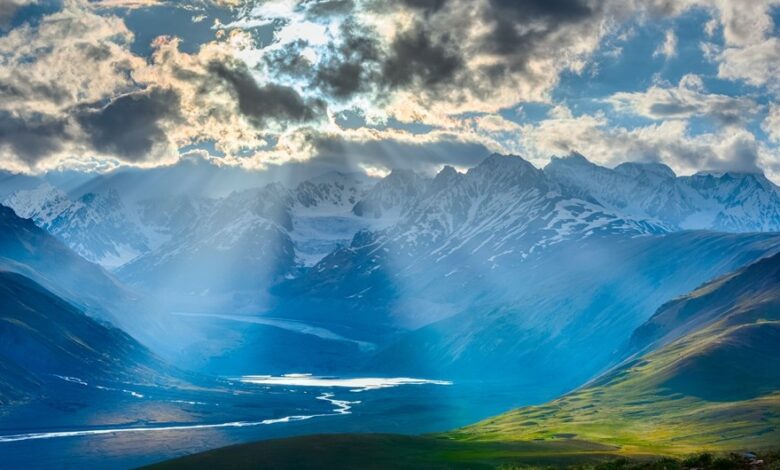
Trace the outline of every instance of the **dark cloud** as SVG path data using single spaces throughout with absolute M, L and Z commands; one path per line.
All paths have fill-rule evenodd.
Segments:
M 421 14 L 413 24 L 396 36 L 388 47 L 388 51 L 382 62 L 381 84 L 386 87 L 419 89 L 422 94 L 435 98 L 439 97 L 438 91 L 473 91 L 479 97 L 495 92 L 497 87 L 522 81 L 531 82 L 550 82 L 549 71 L 539 71 L 527 66 L 532 60 L 540 58 L 555 59 L 560 52 L 582 40 L 589 34 L 598 34 L 599 22 L 603 14 L 602 0 L 487 0 L 477 3 L 470 0 L 403 0 L 395 4 Z M 482 65 L 476 70 L 467 66 L 471 59 L 487 54 L 500 57 L 498 63 Z M 391 7 L 376 4 L 375 11 L 379 14 Z M 473 18 L 469 16 L 472 12 L 477 15 Z M 561 62 L 561 69 L 567 65 Z
M 359 26 L 358 17 L 352 15 L 357 7 L 350 1 L 302 2 L 300 8 L 317 19 L 336 13 L 347 16 L 337 43 L 331 43 L 316 63 L 312 63 L 301 54 L 307 45 L 301 41 L 265 56 L 267 69 L 278 78 L 294 77 L 311 83 L 326 96 L 337 99 L 347 99 L 359 93 L 372 93 L 374 99 L 380 99 L 386 93 L 401 89 L 418 91 L 421 97 L 437 99 L 454 91 L 464 94 L 470 90 L 477 96 L 487 96 L 501 86 L 513 86 L 520 81 L 546 83 L 553 81 L 548 75 L 557 71 L 527 67 L 532 60 L 542 57 L 553 63 L 558 56 L 562 57 L 560 68 L 566 68 L 561 52 L 583 40 L 585 36 L 598 33 L 604 13 L 601 0 L 484 0 L 480 2 L 469 0 L 402 0 L 398 2 L 367 1 L 360 8 L 372 15 L 393 15 L 402 10 L 412 14 L 414 21 L 384 44 L 376 32 L 365 26 Z M 485 54 L 500 57 L 497 62 L 472 67 L 473 60 Z
M 496 72 L 525 70 L 530 59 L 537 55 L 555 54 L 559 50 L 578 38 L 560 34 L 566 28 L 580 23 L 592 21 L 597 11 L 584 0 L 489 0 L 489 8 L 484 10 L 483 21 L 489 27 L 489 31 L 482 40 L 479 49 L 483 52 L 500 55 L 505 58 L 505 70 L 493 69 L 493 76 L 501 74 Z
M 383 82 L 392 87 L 402 87 L 414 84 L 426 87 L 434 87 L 440 84 L 449 82 L 463 66 L 463 60 L 450 36 L 446 34 L 440 39 L 435 39 L 421 24 L 397 36 L 390 45 L 391 53 L 383 65 Z
M 315 155 L 311 162 L 322 165 L 349 170 L 359 169 L 359 164 L 382 167 L 390 169 L 410 169 L 425 173 L 430 173 L 437 170 L 443 165 L 474 166 L 491 153 L 486 147 L 479 143 L 459 140 L 455 137 L 450 138 L 444 137 L 440 141 L 419 143 L 406 142 L 390 139 L 360 142 L 347 140 L 333 136 L 311 134 L 310 139 L 316 150 Z
M 30 165 L 35 164 L 61 148 L 64 140 L 68 139 L 65 124 L 62 120 L 40 114 L 36 114 L 23 118 L 14 115 L 6 111 L 0 111 L 0 148 L 7 148 L 12 151 L 17 158 Z
M 379 80 L 382 52 L 379 40 L 373 32 L 359 25 L 355 21 L 348 19 L 340 27 L 340 42 L 331 43 L 319 52 L 320 57 L 315 65 L 302 54 L 307 47 L 305 41 L 298 41 L 288 45 L 282 50 L 273 51 L 263 56 L 267 68 L 274 77 L 282 80 L 292 78 L 309 82 L 325 95 L 338 100 L 348 99 L 356 94 L 374 91 L 375 85 Z
M 353 0 L 325 0 L 323 1 L 306 1 L 302 4 L 306 9 L 306 14 L 311 17 L 324 17 L 334 15 L 344 15 L 349 13 L 354 9 L 355 5 Z
M 271 83 L 261 86 L 254 79 L 246 66 L 242 63 L 215 62 L 209 63 L 209 72 L 221 82 L 229 87 L 237 101 L 240 112 L 249 119 L 258 127 L 264 127 L 269 121 L 290 122 L 305 122 L 317 119 L 324 115 L 326 108 L 325 101 L 318 99 L 305 99 L 294 89 L 290 87 Z
M 699 110 L 695 105 L 676 102 L 669 102 L 665 103 L 652 103 L 649 108 L 650 113 L 654 115 L 671 117 L 678 116 L 686 116 L 695 113 Z
M 406 6 L 412 8 L 422 10 L 426 12 L 433 12 L 437 11 L 443 7 L 448 0 L 402 0 L 401 3 Z
M 84 108 L 78 112 L 76 119 L 81 125 L 88 138 L 88 142 L 96 151 L 114 155 L 129 161 L 141 161 L 147 159 L 155 144 L 164 142 L 168 139 L 165 132 L 161 127 L 162 120 L 178 120 L 180 102 L 178 94 L 173 90 L 156 89 L 124 95 L 113 100 L 103 107 L 98 109 Z
M 284 49 L 270 51 L 262 57 L 268 67 L 269 72 L 276 78 L 283 78 L 292 77 L 300 79 L 304 79 L 309 82 L 313 80 L 316 72 L 314 64 L 308 58 L 304 57 L 303 52 L 307 46 L 306 42 L 299 40 L 287 45 Z
M 322 61 L 315 73 L 315 83 L 331 96 L 341 99 L 348 98 L 357 93 L 370 91 L 379 74 L 378 65 L 382 54 L 378 39 L 365 29 L 348 20 L 341 26 L 342 42 L 337 46 L 330 45 L 326 59 Z

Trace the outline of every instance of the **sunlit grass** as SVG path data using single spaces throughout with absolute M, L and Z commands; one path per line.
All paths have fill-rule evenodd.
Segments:
M 704 451 L 728 451 L 740 449 L 759 449 L 776 447 L 780 441 L 780 392 L 747 400 L 731 401 L 710 401 L 676 392 L 662 385 L 671 376 L 683 359 L 692 357 L 736 331 L 751 326 L 741 325 L 725 328 L 721 324 L 705 330 L 676 342 L 627 366 L 617 369 L 590 385 L 545 405 L 518 409 L 448 434 L 453 439 L 475 441 L 550 441 L 574 438 L 599 443 L 618 446 L 622 454 L 684 455 Z M 730 380 L 724 371 L 723 380 Z M 749 388 L 756 384 L 744 384 Z

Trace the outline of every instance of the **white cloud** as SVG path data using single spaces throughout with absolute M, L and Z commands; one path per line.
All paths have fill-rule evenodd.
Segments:
M 551 119 L 523 126 L 522 137 L 528 156 L 540 166 L 546 163 L 550 156 L 579 152 L 595 162 L 607 166 L 612 166 L 625 161 L 653 161 L 666 163 L 680 174 L 690 173 L 701 169 L 747 171 L 756 171 L 760 147 L 752 134 L 740 129 L 731 129 L 703 135 L 691 135 L 686 121 L 668 121 L 653 125 L 630 129 L 615 125 L 603 116 L 585 116 L 560 119 Z
M 722 78 L 733 80 L 740 80 L 755 86 L 767 86 L 769 90 L 776 94 L 780 93 L 780 39 L 773 37 L 742 47 L 726 47 L 717 58 L 720 62 L 718 75 Z
M 653 53 L 653 56 L 662 56 L 668 59 L 673 57 L 677 55 L 677 45 L 678 41 L 675 32 L 671 29 L 666 31 L 664 36 L 664 40 Z
M 769 107 L 768 113 L 762 125 L 762 128 L 767 134 L 772 142 L 780 144 L 780 105 L 773 102 Z
M 698 75 L 690 74 L 683 76 L 677 87 L 655 85 L 642 92 L 617 92 L 606 100 L 618 111 L 637 115 L 656 120 L 664 120 L 669 119 L 676 120 L 694 117 L 702 117 L 709 118 L 720 124 L 732 126 L 741 125 L 755 118 L 760 109 L 759 105 L 753 100 L 747 97 L 733 97 L 725 95 L 707 93 L 704 88 L 704 84 Z

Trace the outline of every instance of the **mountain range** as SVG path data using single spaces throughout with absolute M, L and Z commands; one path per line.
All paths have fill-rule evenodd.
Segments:
M 585 201 L 624 220 L 636 221 L 669 231 L 701 229 L 728 232 L 774 232 L 780 225 L 780 194 L 777 187 L 760 173 L 702 173 L 680 177 L 663 164 L 624 163 L 612 169 L 593 164 L 579 154 L 562 158 L 555 158 L 541 171 L 515 157 L 509 160 L 519 164 L 502 167 L 500 155 L 494 155 L 466 175 L 446 166 L 433 180 L 407 170 L 395 170 L 379 181 L 359 174 L 332 172 L 302 182 L 291 189 L 274 182 L 261 189 L 242 190 L 222 197 L 206 197 L 200 191 L 193 194 L 170 194 L 149 190 L 150 197 L 143 197 L 143 183 L 129 191 L 124 181 L 115 177 L 65 190 L 58 189 L 44 179 L 5 176 L 9 183 L 2 196 L 4 204 L 59 237 L 85 258 L 111 269 L 117 268 L 143 255 L 150 255 L 162 245 L 211 216 L 216 209 L 231 223 L 239 224 L 243 213 L 228 201 L 273 195 L 294 226 L 282 227 L 296 243 L 298 265 L 311 266 L 340 245 L 346 245 L 361 228 L 375 230 L 391 226 L 415 206 L 424 205 L 438 189 L 466 179 L 469 183 L 456 185 L 474 197 L 482 196 L 477 179 L 480 172 L 500 191 L 502 178 L 519 183 L 518 173 L 530 167 L 534 179 L 564 197 Z M 464 216 L 453 206 L 437 208 L 456 218 Z M 453 205 L 464 202 L 454 200 L 451 188 L 449 197 Z M 276 222 L 275 215 L 264 214 L 269 221 Z M 494 174 L 506 170 L 504 175 Z
M 550 396 L 565 391 L 621 359 L 623 343 L 660 305 L 708 280 L 778 250 L 779 238 L 772 233 L 780 223 L 779 189 L 761 175 L 726 173 L 678 177 L 664 165 L 629 163 L 610 169 L 594 165 L 579 155 L 554 159 L 542 170 L 519 157 L 493 155 L 463 174 L 446 166 L 433 179 L 400 169 L 377 181 L 362 175 L 331 172 L 290 187 L 275 183 L 214 198 L 181 194 L 153 199 L 126 196 L 102 184 L 103 193 L 68 194 L 49 185 L 16 191 L 4 199 L 18 214 L 29 218 L 91 261 L 103 263 L 125 286 L 157 300 L 156 311 L 208 314 L 234 314 L 321 325 L 343 341 L 246 324 L 229 326 L 230 332 L 191 335 L 179 349 L 178 358 L 198 350 L 212 351 L 197 364 L 188 359 L 187 366 L 207 368 L 252 362 L 259 367 L 301 367 L 302 357 L 329 357 L 325 364 L 313 360 L 313 369 L 473 377 L 513 370 L 515 381 L 536 380 L 554 370 L 568 371 L 546 380 Z M 289 356 L 267 347 L 268 339 L 291 335 L 301 340 L 301 350 Z M 202 344 L 211 337 L 234 338 L 215 350 Z M 574 368 L 583 351 L 589 351 L 585 362 Z M 354 351 L 354 344 L 372 344 Z

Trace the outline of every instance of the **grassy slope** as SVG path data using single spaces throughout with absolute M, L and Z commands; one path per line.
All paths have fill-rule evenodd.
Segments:
M 776 255 L 703 287 L 661 309 L 648 323 L 654 333 L 650 339 L 654 350 L 614 370 L 581 389 L 542 406 L 519 409 L 454 432 L 449 436 L 464 440 L 490 441 L 548 439 L 563 435 L 590 441 L 618 445 L 623 453 L 646 452 L 665 454 L 682 454 L 704 450 L 718 451 L 768 448 L 780 445 L 780 256 Z

